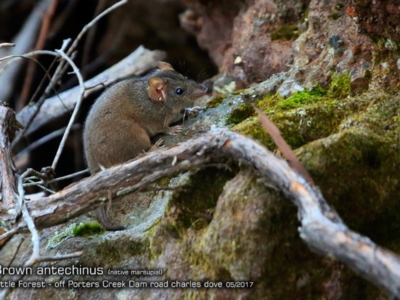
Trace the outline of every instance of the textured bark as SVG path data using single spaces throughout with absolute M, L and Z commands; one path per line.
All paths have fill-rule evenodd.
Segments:
M 10 141 L 14 136 L 15 130 L 20 128 L 18 122 L 16 122 L 14 112 L 9 108 L 5 106 L 0 105 L 0 172 L 1 176 L 0 181 L 0 192 L 1 190 L 0 198 L 5 208 L 8 208 L 14 205 L 15 195 L 15 184 L 13 163 L 11 157 L 10 145 Z

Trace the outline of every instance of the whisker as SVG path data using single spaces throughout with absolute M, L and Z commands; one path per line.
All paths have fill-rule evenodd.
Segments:
M 206 67 L 203 67 L 198 76 L 198 82 L 201 82 L 208 77 L 208 75 L 206 71 L 207 71 Z

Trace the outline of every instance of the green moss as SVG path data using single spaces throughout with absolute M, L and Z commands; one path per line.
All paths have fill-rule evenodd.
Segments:
M 103 233 L 105 231 L 103 227 L 97 222 L 94 222 L 90 223 L 82 223 L 77 226 L 73 228 L 73 232 L 74 236 L 86 237 L 94 235 Z
M 258 119 L 259 118 L 253 117 L 252 117 L 231 128 L 233 130 L 241 133 L 245 135 L 250 136 L 254 139 L 257 140 L 268 148 L 271 149 L 270 147 L 272 146 L 272 141 L 268 133 L 262 128 L 261 124 Z
M 218 106 L 222 103 L 225 98 L 226 97 L 214 97 L 214 98 L 207 102 L 206 104 L 206 108 L 213 108 Z
M 308 5 L 304 13 L 303 20 L 301 21 L 305 22 L 308 22 L 309 11 L 309 7 Z
M 337 99 L 341 98 L 345 98 L 351 94 L 351 87 L 350 82 L 351 78 L 349 73 L 345 74 L 334 74 L 331 78 L 331 82 L 328 89 L 327 94 L 327 96 L 333 98 Z
M 277 106 L 278 108 L 289 109 L 300 107 L 305 105 L 308 104 L 314 103 L 322 99 L 321 98 L 321 97 L 325 96 L 326 92 L 323 88 L 318 85 L 317 86 L 310 90 L 306 89 L 305 91 L 301 92 L 294 93 L 293 95 L 286 99 L 284 99 L 278 102 Z
M 227 124 L 232 125 L 238 124 L 239 123 L 251 116 L 254 116 L 255 112 L 254 108 L 250 105 L 243 103 L 231 111 L 227 118 Z
M 280 27 L 272 32 L 271 33 L 271 40 L 294 40 L 298 37 L 300 33 L 297 25 L 284 25 Z
M 270 95 L 264 98 L 257 102 L 257 107 L 264 111 L 273 110 L 276 108 L 276 104 L 280 102 L 285 100 L 284 98 L 277 93 L 273 95 Z

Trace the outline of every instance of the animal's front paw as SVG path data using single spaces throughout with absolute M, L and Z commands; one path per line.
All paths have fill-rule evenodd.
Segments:
M 150 152 L 163 147 L 164 145 L 164 140 L 161 138 L 157 140 L 155 144 L 151 146 L 151 148 L 146 152 Z
M 185 113 L 183 114 L 189 117 L 194 117 L 198 115 L 200 111 L 204 110 L 205 109 L 199 106 L 194 106 L 196 107 L 189 108 L 185 108 L 183 113 Z
M 164 132 L 170 135 L 175 135 L 181 132 L 182 132 L 183 129 L 182 126 L 178 125 L 176 126 L 170 127 Z

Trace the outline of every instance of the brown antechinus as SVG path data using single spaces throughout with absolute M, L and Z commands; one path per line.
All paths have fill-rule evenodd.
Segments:
M 150 149 L 151 145 L 150 138 L 159 133 L 176 134 L 182 130 L 181 126 L 168 127 L 170 123 L 180 120 L 182 112 L 198 98 L 206 94 L 208 88 L 185 77 L 174 70 L 171 65 L 165 62 L 158 62 L 158 69 L 142 77 L 124 80 L 112 86 L 102 94 L 92 107 L 86 120 L 83 136 L 84 150 L 91 175 L 103 169 L 125 162 Z M 103 205 L 96 210 L 100 223 L 109 231 L 122 230 L 125 228 L 111 224 L 107 218 L 105 209 Z

